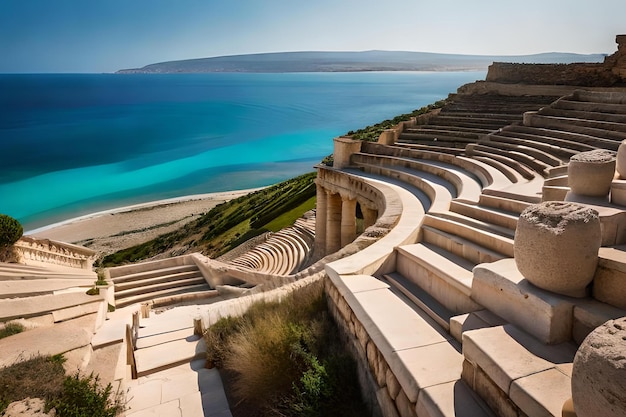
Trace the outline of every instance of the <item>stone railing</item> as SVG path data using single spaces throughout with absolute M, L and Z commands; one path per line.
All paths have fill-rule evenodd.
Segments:
M 63 266 L 80 269 L 91 270 L 96 252 L 90 249 L 80 246 L 62 242 L 45 239 L 38 239 L 28 236 L 23 236 L 14 246 L 20 262 L 29 265 L 50 264 Z

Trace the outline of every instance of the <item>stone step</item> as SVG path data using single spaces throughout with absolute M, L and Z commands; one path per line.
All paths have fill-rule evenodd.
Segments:
M 421 132 L 403 132 L 398 138 L 405 142 L 420 142 L 435 143 L 458 144 L 476 143 L 479 139 L 479 135 L 455 135 L 454 133 L 436 132 L 428 132 L 425 131 Z
M 409 301 L 417 306 L 427 314 L 440 326 L 444 329 L 449 332 L 450 326 L 450 319 L 454 314 L 432 297 L 415 283 L 395 271 L 394 273 L 385 274 L 384 277 L 390 285 L 400 291 Z
M 78 349 L 89 345 L 95 326 L 97 313 L 66 321 L 49 326 L 36 328 L 4 338 L 0 344 L 0 368 L 6 367 L 38 355 L 55 355 Z
M 450 211 L 469 217 L 506 228 L 514 232 L 517 226 L 519 214 L 496 209 L 480 205 L 472 204 L 456 200 L 453 200 L 450 205 Z
M 430 244 L 463 258 L 472 263 L 476 264 L 493 262 L 507 257 L 500 253 L 494 251 L 469 240 L 458 236 L 454 234 L 445 232 L 441 230 L 427 226 L 422 226 L 422 242 Z
M 494 314 L 488 310 L 485 309 L 454 316 L 450 318 L 450 334 L 460 343 L 462 343 L 462 335 L 467 331 L 508 324 L 505 320 Z
M 458 133 L 462 135 L 470 135 L 479 136 L 491 132 L 491 129 L 477 128 L 473 128 L 463 127 L 451 125 L 438 125 L 432 122 L 425 125 L 418 125 L 417 127 L 405 129 L 403 132 L 412 132 L 417 133 L 424 132 L 424 133 L 432 131 L 435 132 L 443 131 L 444 132 L 451 132 Z
M 512 125 L 504 128 L 495 135 L 501 140 L 520 140 L 529 141 L 535 144 L 542 144 L 545 146 L 550 146 L 560 150 L 561 152 L 568 153 L 572 152 L 576 153 L 596 149 L 596 147 L 590 144 L 572 140 L 550 136 L 548 130 L 529 127 L 521 125 Z M 612 140 L 610 143 L 613 144 Z
M 195 273 L 194 273 L 187 277 L 169 276 L 158 278 L 154 278 L 149 280 L 144 283 L 140 282 L 139 286 L 134 285 L 122 290 L 115 289 L 115 296 L 116 300 L 122 299 L 136 295 L 149 293 L 180 287 L 182 286 L 206 284 L 206 280 L 202 277 Z
M 0 281 L 0 299 L 31 297 L 40 295 L 53 294 L 58 291 L 62 291 L 70 289 L 77 289 L 82 288 L 83 292 L 94 286 L 95 280 L 93 276 L 88 278 L 76 278 L 64 279 L 60 278 L 44 279 L 28 279 L 24 280 L 18 279 L 4 280 Z
M 396 272 L 427 291 L 430 296 L 453 313 L 460 314 L 483 308 L 470 298 L 473 277 L 472 270 L 475 264 L 453 253 L 427 243 L 417 243 L 419 244 L 406 245 L 396 248 L 397 255 Z
M 109 271 L 110 277 L 114 280 L 118 277 L 126 275 L 130 275 L 155 270 L 160 270 L 173 267 L 178 267 L 182 266 L 195 265 L 192 259 L 194 256 L 185 255 L 181 256 L 157 260 L 131 264 L 108 268 L 106 269 Z
M 538 173 L 519 161 L 518 159 L 523 159 L 528 162 L 529 158 L 518 155 L 514 155 L 494 148 L 476 144 L 469 144 L 466 148 L 466 154 L 471 157 L 484 157 L 492 159 L 502 164 L 507 166 L 517 172 L 522 177 L 527 180 L 533 179 Z
M 546 141 L 553 140 L 564 140 L 568 143 L 578 143 L 583 146 L 594 148 L 600 148 L 612 150 L 617 150 L 620 144 L 613 139 L 609 139 L 586 133 L 581 133 L 555 128 L 536 126 L 517 125 L 508 127 L 505 130 L 511 129 L 517 132 L 522 132 L 537 136 L 541 138 L 547 138 Z M 586 150 L 591 150 L 589 149 L 581 149 L 581 151 Z
M 479 205 L 485 207 L 503 211 L 514 214 L 518 216 L 526 208 L 533 203 L 528 202 L 506 197 L 504 196 L 487 194 L 485 191 L 481 196 L 479 201 Z
M 514 183 L 524 180 L 523 176 L 506 164 L 499 159 L 495 159 L 485 154 L 479 155 L 471 155 L 470 157 L 475 160 L 486 164 L 492 167 L 497 170 L 511 182 Z
M 621 106 L 620 113 L 626 113 L 626 94 L 621 91 L 594 91 L 584 90 L 576 90 L 572 95 L 572 99 L 582 102 L 586 102 L 610 104 Z
M 189 362 L 196 359 L 202 359 L 206 357 L 206 346 L 203 338 L 199 336 L 190 336 L 185 338 L 174 340 L 164 343 L 159 344 L 135 351 L 135 358 L 138 377 L 144 376 Z
M 513 152 L 519 152 L 527 155 L 549 166 L 559 166 L 563 164 L 563 159 L 555 156 L 553 152 L 560 151 L 554 147 L 549 145 L 537 144 L 525 140 L 511 141 L 510 138 L 501 137 L 497 134 L 493 134 L 478 143 L 484 144 L 488 146 Z M 577 152 L 565 152 L 568 159 Z
M 136 303 L 148 301 L 159 301 L 164 302 L 164 299 L 172 298 L 174 299 L 184 297 L 185 295 L 194 296 L 198 296 L 202 297 L 205 293 L 207 298 L 215 295 L 216 291 L 211 289 L 208 284 L 204 283 L 205 284 L 199 284 L 166 289 L 149 293 L 140 294 L 120 299 L 116 299 L 116 307 L 124 307 Z
M 177 265 L 179 266 L 174 266 L 162 268 L 152 269 L 125 275 L 119 275 L 112 279 L 116 285 L 134 281 L 138 281 L 158 277 L 165 275 L 171 275 L 192 272 L 198 272 L 199 270 L 196 265 Z
M 496 253 L 501 257 L 513 257 L 513 240 L 510 230 L 497 226 L 478 221 L 468 217 L 454 213 L 440 214 L 428 214 L 425 216 L 423 225 L 436 229 L 451 235 L 457 236 L 487 249 L 492 252 Z
M 553 166 L 560 165 L 560 162 L 553 165 L 548 164 L 534 157 L 523 150 L 520 151 L 507 149 L 502 149 L 502 147 L 496 147 L 497 143 L 480 142 L 482 143 L 470 144 L 465 148 L 468 155 L 489 155 L 493 158 L 509 164 L 513 163 L 512 167 L 522 175 L 525 179 L 531 179 L 535 177 L 537 173 L 543 176 L 547 176 L 547 169 Z
M 596 101 L 582 101 L 574 99 L 575 98 L 566 96 L 558 100 L 551 105 L 552 108 L 567 110 L 572 110 L 586 112 L 610 114 L 626 115 L 626 105 L 622 104 L 598 102 Z
M 436 142 L 435 141 L 436 145 L 430 144 L 422 144 L 410 143 L 404 142 L 399 138 L 394 147 L 400 147 L 413 150 L 438 152 L 439 153 L 451 155 L 460 155 L 464 154 L 464 147 L 445 146 L 445 144 L 441 144 Z
M 129 291 L 134 289 L 149 288 L 153 285 L 189 279 L 204 279 L 204 278 L 198 269 L 187 272 L 180 272 L 161 275 L 157 275 L 139 280 L 136 279 L 128 281 L 124 281 L 119 283 L 116 282 L 114 286 L 116 294 L 118 293 L 122 294 L 126 291 Z
M 462 214 L 451 210 L 451 211 L 443 213 L 428 213 L 434 218 L 459 223 L 487 233 L 501 236 L 511 240 L 514 238 L 515 228 L 504 227 L 493 223 L 489 221 L 486 221 Z M 453 230 L 458 229 L 453 226 Z
M 0 321 L 4 322 L 15 319 L 37 317 L 51 314 L 53 321 L 61 321 L 62 317 L 72 316 L 77 317 L 97 311 L 98 307 L 103 300 L 98 296 L 91 296 L 82 291 L 77 292 L 58 294 L 38 295 L 30 297 L 7 299 L 0 300 Z
M 545 116 L 537 114 L 529 118 L 525 119 L 525 126 L 544 127 L 557 130 L 592 136 L 600 138 L 608 139 L 620 142 L 626 138 L 626 125 L 608 122 L 600 122 L 570 118 L 550 116 Z
M 569 108 L 568 110 L 558 106 L 543 107 L 539 112 L 539 114 L 543 115 L 579 119 L 594 122 L 605 122 L 622 124 L 626 124 L 626 114 L 614 113 L 607 113 L 595 111 L 578 110 Z
M 490 327 L 463 332 L 463 353 L 465 360 L 462 378 L 492 409 L 498 415 L 516 415 L 541 416 L 561 416 L 563 403 L 571 397 L 571 376 L 573 359 L 576 352 L 576 346 L 569 343 L 552 346 L 545 345 L 512 325 L 508 324 L 502 326 Z

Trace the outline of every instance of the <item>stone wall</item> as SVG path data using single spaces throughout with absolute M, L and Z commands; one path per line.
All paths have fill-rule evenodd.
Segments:
M 603 63 L 542 64 L 529 64 L 496 62 L 489 66 L 486 82 L 511 83 L 545 85 L 565 85 L 595 87 L 606 87 L 626 83 L 626 35 L 619 35 L 615 38 L 618 45 L 618 51 L 607 57 Z
M 611 86 L 620 82 L 620 78 L 612 72 L 611 68 L 601 63 L 546 64 L 528 64 L 495 62 L 489 66 L 486 81 L 491 82 L 548 85 L 569 85 L 594 87 Z

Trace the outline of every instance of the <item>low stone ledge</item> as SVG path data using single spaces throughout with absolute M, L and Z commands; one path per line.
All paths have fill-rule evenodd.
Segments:
M 572 338 L 574 299 L 549 292 L 541 289 L 533 285 L 525 279 L 518 270 L 514 259 L 509 258 L 488 264 L 479 264 L 474 270 L 474 276 L 472 284 L 472 297 L 476 302 L 509 322 L 517 325 L 548 345 L 568 341 Z

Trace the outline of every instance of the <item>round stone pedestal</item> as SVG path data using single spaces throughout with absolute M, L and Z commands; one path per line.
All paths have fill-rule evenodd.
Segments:
M 623 140 L 620 145 L 617 152 L 616 163 L 616 169 L 619 174 L 620 178 L 626 179 L 626 140 Z
M 582 152 L 571 157 L 568 167 L 568 183 L 572 192 L 579 195 L 597 197 L 607 196 L 610 190 L 611 182 L 615 175 L 616 161 L 615 152 L 599 149 L 586 152 Z
M 579 348 L 574 359 L 571 382 L 573 403 L 577 417 L 626 417 L 626 317 L 610 320 L 597 328 L 587 336 Z
M 587 295 L 586 287 L 593 279 L 598 261 L 598 253 L 601 243 L 601 230 L 599 216 L 597 211 L 575 203 L 550 201 L 529 206 L 520 214 L 514 240 L 514 257 L 519 271 L 526 279 L 539 288 L 568 296 L 583 297 Z

